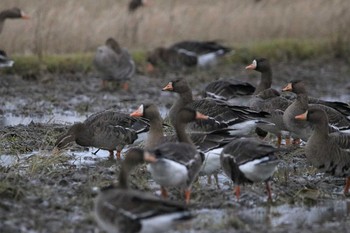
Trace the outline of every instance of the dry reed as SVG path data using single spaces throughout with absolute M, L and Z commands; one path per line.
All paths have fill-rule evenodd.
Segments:
M 350 0 L 263 0 L 259 1 L 249 0 L 153 0 L 153 6 L 143 8 L 132 14 L 127 13 L 127 0 L 49 0 L 2 0 L 1 10 L 15 6 L 19 7 L 31 15 L 32 19 L 28 21 L 18 20 L 8 20 L 0 37 L 0 47 L 6 50 L 11 54 L 36 54 L 40 56 L 44 54 L 53 53 L 93 52 L 97 46 L 103 43 L 107 37 L 113 36 L 123 45 L 128 47 L 132 50 L 141 49 L 152 49 L 157 46 L 164 45 L 166 46 L 176 41 L 188 39 L 201 40 L 220 39 L 231 45 L 238 43 L 254 43 L 267 40 L 284 38 L 320 40 L 337 40 L 341 37 L 350 38 L 350 31 L 347 26 L 350 22 L 350 15 L 345 10 L 350 8 Z

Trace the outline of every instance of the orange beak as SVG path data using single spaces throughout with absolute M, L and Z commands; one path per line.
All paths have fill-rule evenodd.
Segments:
M 23 12 L 21 12 L 21 18 L 24 19 L 30 19 L 30 16 L 26 14 Z
M 154 66 L 150 63 L 147 63 L 146 68 L 147 73 L 153 73 L 155 70 Z
M 144 108 L 142 104 L 138 109 L 130 114 L 130 116 L 135 117 L 142 117 L 143 115 L 143 108 Z
M 173 87 L 172 82 L 170 82 L 161 90 L 166 91 L 173 91 Z
M 153 163 L 157 162 L 157 160 L 155 156 L 149 152 L 145 152 L 144 155 L 144 159 L 146 162 Z
M 246 70 L 255 70 L 256 68 L 256 64 L 253 63 L 245 67 Z
M 293 84 L 289 83 L 281 90 L 284 91 L 292 91 L 292 85 Z
M 197 119 L 207 120 L 209 117 L 208 116 L 203 114 L 199 112 L 196 112 L 196 119 L 199 120 Z
M 306 120 L 307 119 L 307 115 L 308 111 L 305 112 L 299 115 L 295 116 L 295 119 L 302 120 Z

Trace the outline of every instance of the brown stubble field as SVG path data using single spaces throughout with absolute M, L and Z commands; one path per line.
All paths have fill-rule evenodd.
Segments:
M 316 0 L 312 1 L 298 0 L 289 1 L 285 0 L 222 0 L 218 1 L 210 0 L 153 0 L 151 7 L 141 9 L 132 14 L 127 13 L 128 0 L 74 0 L 2 0 L 1 9 L 18 6 L 31 15 L 32 19 L 26 22 L 19 20 L 9 20 L 0 38 L 1 47 L 12 54 L 39 54 L 89 52 L 94 51 L 96 47 L 104 42 L 107 37 L 115 37 L 118 41 L 132 50 L 141 49 L 151 49 L 157 46 L 163 45 L 167 46 L 176 41 L 187 39 L 203 40 L 214 39 L 220 39 L 231 45 L 240 44 L 249 44 L 272 39 L 283 39 L 290 38 L 304 40 L 338 40 L 340 36 L 342 40 L 350 38 L 350 31 L 347 26 L 350 21 L 350 15 L 346 12 L 350 7 L 350 2 L 346 0 Z

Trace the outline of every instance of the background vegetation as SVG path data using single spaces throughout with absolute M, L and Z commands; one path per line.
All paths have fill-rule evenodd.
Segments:
M 133 52 L 150 50 L 158 46 L 167 46 L 177 41 L 190 39 L 197 40 L 221 40 L 226 44 L 237 48 L 241 53 L 235 55 L 239 58 L 243 58 L 252 53 L 278 58 L 291 58 L 295 57 L 303 59 L 324 54 L 348 59 L 350 42 L 350 15 L 347 11 L 350 7 L 350 1 L 346 0 L 210 0 L 152 0 L 151 7 L 142 8 L 133 14 L 128 13 L 127 8 L 128 0 L 8 0 L 1 0 L 1 10 L 15 6 L 19 7 L 32 16 L 30 21 L 16 20 L 8 20 L 0 37 L 0 47 L 6 50 L 9 54 L 32 55 L 40 57 L 50 54 L 82 53 L 91 55 L 99 45 L 103 44 L 106 38 L 112 36 Z

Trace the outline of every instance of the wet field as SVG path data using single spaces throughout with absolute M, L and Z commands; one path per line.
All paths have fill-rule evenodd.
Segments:
M 129 113 L 145 102 L 157 103 L 164 117 L 177 95 L 160 91 L 176 74 L 164 72 L 151 76 L 139 73 L 131 80 L 129 92 L 119 90 L 112 86 L 107 90 L 100 90 L 100 79 L 92 72 L 88 73 L 41 74 L 37 75 L 8 75 L 0 74 L 0 178 L 0 232 L 100 232 L 94 221 L 91 211 L 96 188 L 115 182 L 120 166 L 119 161 L 108 161 L 108 152 L 100 151 L 94 156 L 95 148 L 85 148 L 74 144 L 60 153 L 52 153 L 53 145 L 58 135 L 65 131 L 72 123 L 83 120 L 93 113 L 107 109 L 112 109 Z M 205 177 L 201 177 L 198 184 L 194 185 L 191 206 L 196 216 L 193 220 L 180 226 L 173 232 L 348 232 L 350 225 L 350 200 L 342 195 L 344 180 L 320 174 L 306 163 L 303 147 L 292 146 L 280 153 L 281 162 L 272 180 L 273 203 L 267 203 L 264 184 L 247 185 L 243 187 L 241 199 L 237 201 L 233 195 L 231 182 L 222 174 L 219 175 L 220 191 L 214 184 L 208 185 Z M 279 90 L 289 81 L 293 79 L 307 80 L 309 95 L 329 100 L 337 100 L 350 103 L 349 87 L 350 66 L 342 61 L 321 59 L 312 61 L 272 62 L 274 75 L 273 86 Z M 221 78 L 234 78 L 257 85 L 259 74 L 244 70 L 245 64 L 223 65 L 211 70 L 189 70 L 177 75 L 185 76 L 189 80 L 196 98 L 200 98 L 201 92 L 207 82 Z M 159 194 L 158 185 L 151 181 L 150 176 L 144 167 L 140 167 L 130 176 L 131 187 Z M 172 190 L 170 198 L 182 200 L 181 193 L 177 190 Z M 275 137 L 269 137 L 270 143 L 275 143 Z

